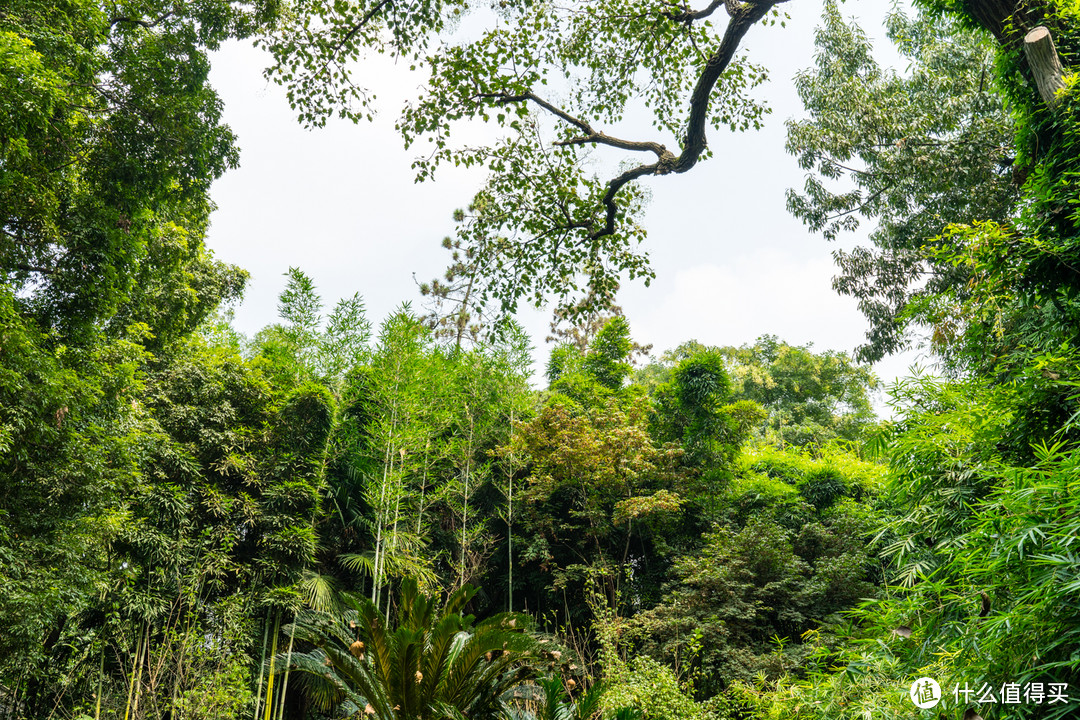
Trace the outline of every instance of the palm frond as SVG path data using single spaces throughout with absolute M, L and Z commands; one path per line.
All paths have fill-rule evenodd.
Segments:
M 340 607 L 340 602 L 338 598 L 339 586 L 337 579 L 329 575 L 320 574 L 306 569 L 297 586 L 305 605 L 317 612 L 329 613 L 334 611 Z
M 500 615 L 473 626 L 473 617 L 460 614 L 476 590 L 465 585 L 440 604 L 435 597 L 422 593 L 416 578 L 406 578 L 402 584 L 395 623 L 389 625 L 371 600 L 351 593 L 339 593 L 341 605 L 332 612 L 301 611 L 288 629 L 299 640 L 315 646 L 311 652 L 294 654 L 292 668 L 305 677 L 303 688 L 323 711 L 336 703 L 338 711 L 358 712 L 375 720 L 440 720 L 465 717 L 475 720 L 495 720 L 509 716 L 508 691 L 534 678 L 536 668 L 542 664 L 540 641 L 529 632 L 533 622 L 523 615 Z M 318 578 L 310 578 L 311 587 Z

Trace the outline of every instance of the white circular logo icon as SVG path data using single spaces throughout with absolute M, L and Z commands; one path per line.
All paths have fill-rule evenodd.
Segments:
M 939 685 L 934 679 L 927 677 L 923 677 L 916 680 L 911 686 L 909 693 L 910 698 L 915 705 L 922 709 L 927 709 L 932 708 L 938 705 L 941 699 L 941 689 Z

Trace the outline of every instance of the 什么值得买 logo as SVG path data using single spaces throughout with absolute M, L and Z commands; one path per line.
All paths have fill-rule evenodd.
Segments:
M 928 677 L 921 677 L 912 684 L 909 691 L 909 695 L 913 703 L 918 707 L 922 709 L 926 709 L 936 707 L 940 701 L 942 696 L 940 685 L 933 679 Z
M 1003 683 L 1000 688 L 984 682 L 977 690 L 965 682 L 962 687 L 958 682 L 953 689 L 953 698 L 957 705 L 974 703 L 981 704 L 1022 704 L 1049 705 L 1071 702 L 1067 683 L 1054 683 L 1032 682 L 1023 684 L 1012 682 Z M 909 696 L 913 704 L 922 709 L 935 708 L 942 700 L 942 691 L 938 682 L 931 677 L 920 677 L 911 684 L 909 691 Z

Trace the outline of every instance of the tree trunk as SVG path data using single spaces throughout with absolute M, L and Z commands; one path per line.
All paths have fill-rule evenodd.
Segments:
M 1016 43 L 1033 27 L 1041 21 L 1042 13 L 1021 0 L 968 0 L 966 4 L 969 14 L 983 27 L 988 30 L 1004 45 Z
M 1025 54 L 1030 68 L 1034 76 L 1040 96 L 1050 108 L 1054 108 L 1058 102 L 1057 93 L 1065 87 L 1063 68 L 1053 42 L 1049 29 L 1044 26 L 1039 26 L 1027 33 L 1024 39 Z

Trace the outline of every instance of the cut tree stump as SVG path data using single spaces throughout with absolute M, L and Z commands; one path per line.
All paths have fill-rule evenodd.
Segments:
M 1049 30 L 1044 26 L 1038 26 L 1028 32 L 1024 38 L 1024 48 L 1028 63 L 1035 78 L 1038 90 L 1042 99 L 1051 109 L 1059 103 L 1058 92 L 1065 88 L 1064 71 Z

